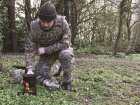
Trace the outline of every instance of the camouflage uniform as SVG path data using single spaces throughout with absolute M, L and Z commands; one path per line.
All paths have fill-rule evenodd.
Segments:
M 26 58 L 25 56 L 26 61 L 26 65 L 27 69 L 30 68 L 35 69 L 36 71 L 36 78 L 39 83 L 42 83 L 45 78 L 50 79 L 50 69 L 53 64 L 56 60 L 59 60 L 61 64 L 61 67 L 64 73 L 63 75 L 64 79 L 64 82 L 71 82 L 71 61 L 73 58 L 74 57 L 73 50 L 70 46 L 71 46 L 71 34 L 68 23 L 67 22 L 63 16 L 57 16 L 57 19 L 56 17 L 55 22 L 52 29 L 48 31 L 43 31 L 43 30 L 40 25 L 39 18 L 31 22 L 31 31 L 27 39 L 26 45 L 25 48 L 26 53 L 25 51 Z M 45 47 L 45 54 L 40 55 L 40 57 L 38 62 L 36 66 L 35 67 L 34 57 L 37 52 L 37 49 L 40 47 Z

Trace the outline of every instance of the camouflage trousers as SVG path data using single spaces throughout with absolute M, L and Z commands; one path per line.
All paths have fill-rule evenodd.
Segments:
M 61 65 L 61 68 L 63 72 L 63 82 L 71 82 L 72 78 L 71 76 L 72 68 L 72 60 L 74 57 L 73 49 L 72 48 L 68 48 L 68 49 L 63 50 L 59 52 L 56 52 L 50 55 L 51 54 L 46 54 L 40 55 L 40 57 L 35 69 L 36 71 L 35 70 L 36 74 L 36 78 L 37 82 L 42 83 L 44 83 L 42 82 L 46 79 L 50 79 L 50 72 L 51 68 L 56 60 L 60 60 L 59 61 Z

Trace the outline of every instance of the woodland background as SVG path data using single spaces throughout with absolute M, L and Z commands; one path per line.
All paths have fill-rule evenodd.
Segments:
M 0 0 L 0 54 L 0 60 L 0 104 L 3 105 L 139 105 L 140 103 L 140 46 L 140 0 Z M 66 18 L 69 23 L 72 33 L 72 43 L 74 48 L 75 54 L 75 62 L 73 65 L 73 84 L 74 92 L 70 93 L 62 89 L 58 90 L 52 91 L 43 86 L 37 85 L 37 96 L 29 96 L 28 94 L 20 96 L 16 94 L 21 90 L 19 88 L 22 84 L 15 83 L 13 79 L 8 75 L 12 69 L 12 65 L 25 65 L 24 56 L 24 47 L 25 39 L 29 32 L 29 26 L 31 21 L 37 18 L 37 12 L 40 6 L 47 1 L 51 1 L 55 6 L 58 14 L 66 16 Z M 59 77 L 62 78 L 62 75 Z
M 140 31 L 139 27 L 140 23 L 139 19 L 140 19 L 140 0 L 0 0 L 0 29 L 1 37 L 3 41 L 3 52 L 24 52 L 24 44 L 26 36 L 28 33 L 30 23 L 33 19 L 37 18 L 37 12 L 39 7 L 45 2 L 50 1 L 55 4 L 57 12 L 61 15 L 65 15 L 70 25 L 72 32 L 72 42 L 75 49 L 84 52 L 100 54 L 111 52 L 114 56 L 118 52 L 122 52 L 127 54 L 132 53 L 140 53 L 140 46 L 139 48 L 140 40 Z

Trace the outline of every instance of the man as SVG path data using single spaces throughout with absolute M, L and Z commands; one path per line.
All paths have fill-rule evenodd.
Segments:
M 74 50 L 70 47 L 71 45 L 71 32 L 69 26 L 67 22 L 63 16 L 58 16 L 56 12 L 55 7 L 50 3 L 44 3 L 40 8 L 38 14 L 39 16 L 40 17 L 35 20 L 31 22 L 30 29 L 30 33 L 26 41 L 25 51 L 26 69 L 28 70 L 27 74 L 32 74 L 34 69 L 36 74 L 36 79 L 38 83 L 40 83 L 49 87 L 53 87 L 54 84 L 58 89 L 58 82 L 53 80 L 51 80 L 50 73 L 50 69 L 54 62 L 58 59 L 61 64 L 61 68 L 63 71 L 63 81 L 61 86 L 65 89 L 70 91 L 72 89 L 71 82 L 72 81 L 71 76 L 71 62 L 74 56 L 73 51 Z M 38 54 L 40 58 L 36 66 L 35 65 L 34 60 L 35 54 Z

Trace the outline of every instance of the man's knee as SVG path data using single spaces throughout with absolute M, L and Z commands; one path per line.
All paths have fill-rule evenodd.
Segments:
M 50 65 L 49 65 L 45 63 L 40 61 L 41 62 L 37 62 L 39 63 L 37 64 L 35 69 L 36 73 L 36 78 L 37 82 L 41 82 L 39 83 L 43 82 L 43 80 L 47 79 L 45 78 L 49 79 L 50 77 L 49 73 L 50 71 Z
M 60 62 L 66 61 L 64 62 L 68 61 L 66 62 L 70 62 L 73 61 L 71 60 L 75 58 L 74 57 L 73 48 L 67 48 L 69 49 L 62 50 L 59 54 L 59 58 Z

